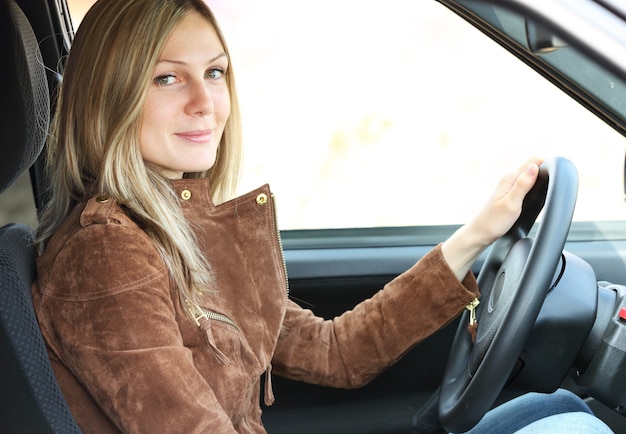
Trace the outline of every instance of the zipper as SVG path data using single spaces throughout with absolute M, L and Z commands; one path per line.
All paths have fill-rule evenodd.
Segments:
M 476 314 L 476 309 L 480 302 L 478 298 L 474 298 L 465 308 L 469 311 L 469 324 L 467 328 L 471 338 L 472 343 L 475 343 L 478 325 Z
M 191 302 L 190 300 L 186 300 L 187 305 L 190 307 L 193 317 L 195 323 L 200 327 L 201 325 L 201 320 L 203 319 L 219 321 L 230 325 L 239 331 L 239 328 L 234 321 L 227 316 L 223 314 L 206 309 L 199 306 L 195 303 Z
M 286 293 L 287 299 L 289 296 L 290 288 L 285 257 L 284 255 L 282 239 L 278 223 L 278 216 L 276 204 L 276 198 L 274 194 L 275 193 L 271 193 L 272 200 L 274 203 L 273 211 L 274 219 L 274 227 L 277 237 L 279 248 L 280 255 L 282 262 L 284 274 L 285 275 Z
M 224 315 L 216 312 L 210 311 L 199 306 L 195 303 L 187 299 L 186 303 L 192 313 L 193 318 L 199 328 L 204 334 L 209 347 L 210 347 L 215 358 L 221 365 L 229 365 L 231 362 L 227 355 L 225 354 L 218 348 L 214 338 L 211 325 L 213 320 L 219 321 L 230 325 L 239 330 L 235 323 L 231 319 Z

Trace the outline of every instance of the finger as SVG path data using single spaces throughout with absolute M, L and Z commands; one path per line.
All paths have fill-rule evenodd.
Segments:
M 530 189 L 535 185 L 539 171 L 539 167 L 535 162 L 531 162 L 517 177 L 512 187 L 509 191 L 508 195 L 512 200 L 521 202 Z
M 509 173 L 502 178 L 498 188 L 501 197 L 505 196 L 514 188 L 515 184 L 521 176 L 523 176 L 526 171 L 528 171 L 530 165 L 536 166 L 540 166 L 545 159 L 541 157 L 535 156 L 530 158 L 516 168 L 516 170 Z M 536 179 L 536 175 L 535 173 L 534 178 L 531 182 L 531 188 L 534 183 Z
M 528 159 L 519 166 L 517 172 L 518 174 L 523 172 L 527 169 L 530 164 L 534 164 L 538 166 L 540 166 L 545 160 L 545 158 L 537 156 L 532 156 L 532 157 Z

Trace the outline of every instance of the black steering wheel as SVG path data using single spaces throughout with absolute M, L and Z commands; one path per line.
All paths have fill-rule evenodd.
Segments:
M 544 161 L 540 166 L 538 180 L 525 199 L 520 217 L 509 231 L 492 246 L 478 277 L 478 283 L 482 296 L 477 311 L 478 327 L 474 344 L 467 329 L 469 321 L 469 312 L 465 310 L 454 339 L 439 396 L 439 421 L 448 432 L 464 432 L 473 427 L 491 407 L 507 382 L 530 331 L 538 315 L 555 275 L 569 230 L 575 206 L 578 186 L 577 168 L 568 160 L 563 158 L 555 158 Z M 542 208 L 543 212 L 534 241 L 527 237 Z

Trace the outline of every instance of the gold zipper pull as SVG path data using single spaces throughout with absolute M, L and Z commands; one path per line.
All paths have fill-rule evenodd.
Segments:
M 207 342 L 212 351 L 214 356 L 220 364 L 225 365 L 230 364 L 230 360 L 217 346 L 212 332 L 211 321 L 208 311 L 207 311 L 189 300 L 186 300 L 187 305 L 191 308 L 194 320 L 198 326 L 204 333 Z
M 479 299 L 476 298 L 470 302 L 465 308 L 469 310 L 469 320 L 468 331 L 470 334 L 473 343 L 475 343 L 477 330 L 478 325 L 476 315 L 476 308 L 480 303 Z
M 209 319 L 207 313 L 196 304 L 187 299 L 185 301 L 187 305 L 190 309 L 192 313 L 193 318 L 197 326 L 201 327 L 201 320 L 204 319 L 208 320 Z

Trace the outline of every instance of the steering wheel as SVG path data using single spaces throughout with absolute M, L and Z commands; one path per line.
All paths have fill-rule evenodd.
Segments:
M 555 275 L 569 230 L 575 206 L 578 186 L 578 178 L 575 166 L 566 158 L 554 158 L 545 161 L 541 164 L 537 181 L 524 200 L 520 217 L 509 231 L 494 243 L 478 276 L 478 285 L 481 291 L 481 301 L 476 311 L 478 327 L 474 344 L 467 329 L 469 322 L 469 311 L 465 311 L 453 342 L 439 396 L 439 421 L 448 432 L 464 432 L 473 427 L 491 407 L 508 380 L 526 340 L 538 315 Z M 527 237 L 542 208 L 543 212 L 534 241 Z

